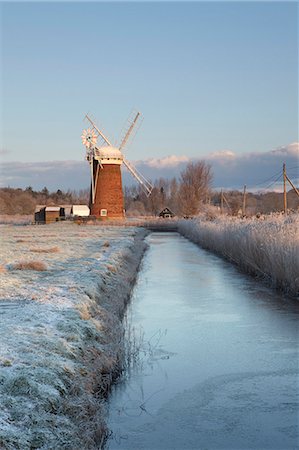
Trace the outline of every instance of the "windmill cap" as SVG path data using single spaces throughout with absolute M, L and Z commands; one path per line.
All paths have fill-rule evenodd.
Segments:
M 119 160 L 123 160 L 123 156 L 121 152 L 118 148 L 111 146 L 103 146 L 105 147 L 100 147 L 96 148 L 95 152 L 95 156 L 96 160 L 98 158 L 101 160 L 109 160 L 114 159 Z

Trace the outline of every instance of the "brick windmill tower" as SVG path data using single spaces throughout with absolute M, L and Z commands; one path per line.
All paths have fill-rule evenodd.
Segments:
M 122 152 L 132 134 L 137 122 L 140 117 L 140 113 L 138 112 L 130 117 L 123 137 L 119 146 L 113 146 L 109 140 L 88 115 L 86 115 L 86 119 L 90 122 L 91 127 L 83 131 L 81 138 L 84 146 L 86 147 L 86 158 L 90 165 L 91 177 L 90 205 L 91 215 L 104 219 L 124 219 L 124 205 L 121 172 L 121 165 L 123 164 L 140 184 L 147 197 L 151 194 L 153 187 L 132 165 L 124 157 Z

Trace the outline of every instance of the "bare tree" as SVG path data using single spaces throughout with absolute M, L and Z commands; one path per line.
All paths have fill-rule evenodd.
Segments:
M 137 200 L 133 202 L 131 202 L 129 207 L 126 211 L 126 215 L 130 217 L 134 217 L 145 216 L 146 214 L 144 203 L 138 200 Z
M 179 212 L 179 202 L 178 198 L 179 194 L 179 185 L 176 178 L 175 177 L 170 180 L 169 193 L 169 198 L 168 205 L 172 211 L 176 214 L 180 213 Z
M 227 212 L 233 215 L 233 216 L 237 216 L 239 212 L 241 212 L 243 197 L 241 192 L 236 190 L 234 191 L 230 191 L 226 193 L 225 194 L 226 197 L 229 205 L 230 207 L 230 211 Z
M 204 161 L 200 161 L 188 163 L 186 169 L 181 172 L 180 177 L 179 200 L 181 213 L 185 216 L 191 216 L 196 214 L 199 212 L 200 204 L 206 200 L 211 185 L 212 179 L 211 166 Z

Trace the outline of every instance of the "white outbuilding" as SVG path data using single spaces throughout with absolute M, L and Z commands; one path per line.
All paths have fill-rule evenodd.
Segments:
M 88 206 L 86 205 L 73 205 L 72 208 L 72 214 L 73 216 L 86 217 L 90 215 L 90 210 Z

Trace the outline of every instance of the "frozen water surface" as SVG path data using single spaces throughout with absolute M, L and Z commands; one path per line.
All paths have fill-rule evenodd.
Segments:
M 110 422 L 111 436 L 106 448 L 131 450 L 206 449 L 294 449 L 298 446 L 298 323 L 299 304 L 265 287 L 249 277 L 239 273 L 236 268 L 219 258 L 199 248 L 176 233 L 156 233 L 147 237 L 150 248 L 145 258 L 128 312 L 128 328 L 130 336 L 134 335 L 135 345 L 140 346 L 139 360 L 123 380 L 116 385 L 110 400 Z

